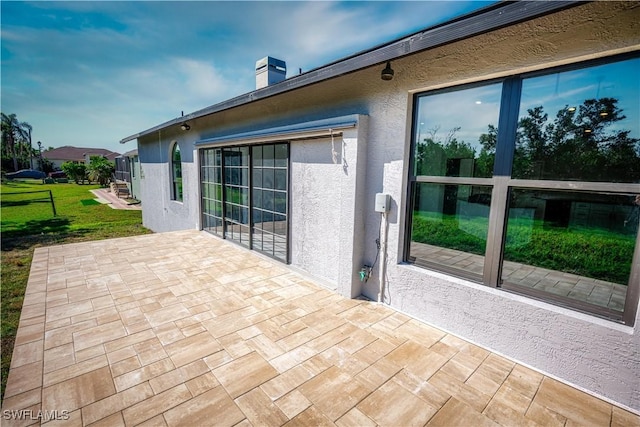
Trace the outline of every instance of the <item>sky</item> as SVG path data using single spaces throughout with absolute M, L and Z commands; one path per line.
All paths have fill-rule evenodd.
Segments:
M 316 68 L 379 44 L 394 40 L 485 6 L 492 2 L 470 1 L 363 1 L 341 2 L 319 1 L 221 1 L 180 2 L 176 1 L 50 1 L 18 2 L 2 0 L 1 7 L 1 54 L 0 105 L 4 114 L 15 113 L 20 121 L 27 122 L 33 127 L 32 140 L 35 148 L 40 140 L 44 148 L 66 146 L 104 148 L 121 153 L 135 148 L 135 141 L 122 145 L 121 139 L 172 119 L 251 91 L 255 90 L 255 62 L 268 55 L 287 62 L 287 77 Z

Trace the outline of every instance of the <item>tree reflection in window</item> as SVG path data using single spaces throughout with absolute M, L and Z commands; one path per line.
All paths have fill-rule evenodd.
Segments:
M 615 97 L 614 98 L 587 99 L 578 107 L 567 106 L 557 112 L 555 118 L 550 121 L 544 107 L 540 106 L 527 110 L 528 115 L 520 119 L 516 143 L 512 177 L 516 178 L 529 179 L 550 179 L 592 181 L 631 182 L 640 180 L 640 139 L 630 137 L 631 130 L 618 128 L 614 125 L 626 118 Z
M 473 85 L 418 95 L 414 125 L 414 167 L 409 177 L 411 186 L 410 241 L 405 258 L 420 265 L 522 293 L 630 323 L 635 319 L 634 306 L 626 303 L 628 285 L 637 286 L 638 267 L 633 264 L 640 221 L 640 196 L 636 182 L 640 184 L 640 83 L 637 72 L 640 67 L 640 57 L 601 64 L 588 64 L 583 67 L 525 77 L 513 76 L 503 83 L 489 83 L 484 86 Z M 520 104 L 500 102 L 519 98 Z
M 607 64 L 584 70 L 572 71 L 524 79 L 520 116 L 515 140 L 510 141 L 514 150 L 512 178 L 522 179 L 617 182 L 640 182 L 640 90 L 637 79 L 628 78 L 629 71 L 640 66 L 640 58 L 612 64 Z M 477 114 L 470 102 L 481 94 L 486 97 L 491 93 L 494 98 L 501 85 L 492 85 L 483 90 L 476 88 L 421 97 L 419 107 L 421 121 L 417 130 L 417 140 L 415 152 L 415 176 L 492 177 L 495 160 L 498 130 L 496 122 L 486 124 L 485 131 L 478 131 Z M 601 91 L 614 96 L 576 97 L 574 93 L 586 93 L 591 91 L 598 96 Z M 462 104 L 462 100 L 467 101 L 462 114 L 450 113 Z M 453 107 L 447 114 L 440 112 L 449 105 Z

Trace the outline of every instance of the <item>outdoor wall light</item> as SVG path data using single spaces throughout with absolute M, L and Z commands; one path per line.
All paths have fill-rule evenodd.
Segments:
M 190 130 L 190 127 L 186 122 L 181 125 L 181 129 L 184 131 L 186 131 Z
M 391 67 L 390 65 L 390 61 L 387 61 L 386 66 L 382 71 L 381 74 L 381 79 L 387 81 L 392 80 L 394 76 L 394 71 Z

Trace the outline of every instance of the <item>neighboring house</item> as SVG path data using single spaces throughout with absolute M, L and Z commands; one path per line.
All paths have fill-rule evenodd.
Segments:
M 88 164 L 91 156 L 102 156 L 114 162 L 115 158 L 121 154 L 106 149 L 68 146 L 62 146 L 64 147 L 55 148 L 42 152 L 42 157 L 51 161 L 56 170 L 60 170 L 62 163 L 69 161 L 79 163 L 84 163 Z
M 115 176 L 117 181 L 122 181 L 127 183 L 128 191 L 130 196 L 139 200 L 140 198 L 140 183 L 141 171 L 139 158 L 137 149 L 127 152 L 115 158 Z
M 365 296 L 606 399 L 640 412 L 640 253 L 637 229 L 624 224 L 633 209 L 633 195 L 640 194 L 639 144 L 640 132 L 640 9 L 635 2 L 501 2 L 480 11 L 282 81 L 282 62 L 268 59 L 257 64 L 257 81 L 272 84 L 125 138 L 120 142 L 136 141 L 144 175 L 141 180 L 144 225 L 157 232 L 191 228 L 201 229 L 289 264 L 348 297 Z M 472 372 L 461 362 L 457 369 L 462 381 Z M 263 72 L 275 74 L 264 80 Z

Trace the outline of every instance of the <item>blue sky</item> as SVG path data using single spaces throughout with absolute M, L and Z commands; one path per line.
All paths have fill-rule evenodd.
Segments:
M 5 114 L 13 113 L 33 126 L 33 142 L 41 141 L 44 147 L 66 145 L 107 148 L 120 153 L 135 148 L 135 141 L 121 146 L 120 139 L 171 119 L 253 90 L 255 86 L 254 61 L 268 55 L 287 61 L 287 76 L 318 67 L 351 54 L 403 36 L 490 4 L 478 1 L 419 1 L 397 2 L 366 1 L 344 2 L 312 1 L 259 2 L 231 1 L 226 2 L 124 1 L 23 2 L 1 1 L 1 107 Z

